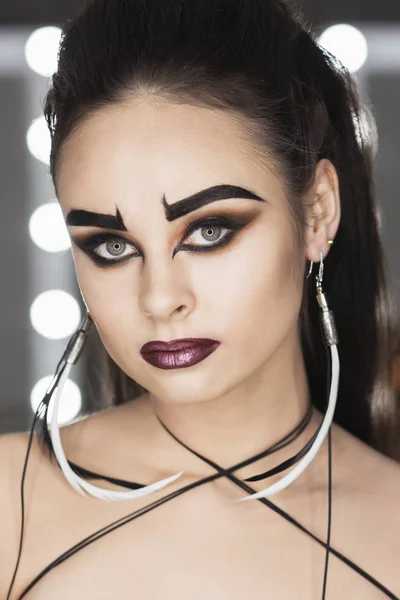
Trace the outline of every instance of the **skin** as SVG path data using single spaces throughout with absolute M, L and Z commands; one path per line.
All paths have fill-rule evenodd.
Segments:
M 100 269 L 75 243 L 79 236 L 97 228 L 69 226 L 74 262 L 81 293 L 108 353 L 126 373 L 150 391 L 147 398 L 153 412 L 183 441 L 226 467 L 264 450 L 291 431 L 305 415 L 309 400 L 309 391 L 299 337 L 298 322 L 307 259 L 316 262 L 329 251 L 328 239 L 334 239 L 340 220 L 340 196 L 336 168 L 326 159 L 318 164 L 314 185 L 305 199 L 308 212 L 305 248 L 295 248 L 284 187 L 274 165 L 261 165 L 241 123 L 228 114 L 190 106 L 154 102 L 146 98 L 134 98 L 91 114 L 65 143 L 56 187 L 64 218 L 72 208 L 114 215 L 117 207 L 128 231 L 123 233 L 128 242 L 126 253 L 137 252 L 124 264 Z M 230 211 L 234 214 L 252 214 L 249 224 L 224 248 L 211 253 L 172 252 L 183 237 L 185 217 L 169 223 L 161 200 L 164 193 L 169 206 L 184 197 L 220 183 L 242 186 L 263 198 L 265 203 L 233 198 L 205 206 L 188 216 L 193 219 Z M 164 371 L 146 363 L 138 353 L 145 342 L 156 339 L 169 340 L 183 337 L 206 337 L 221 341 L 220 348 L 204 361 L 190 368 Z M 205 471 L 182 448 L 181 467 L 194 474 Z M 210 244 L 198 229 L 184 243 Z M 103 244 L 103 255 L 111 256 Z M 136 255 L 139 247 L 145 258 Z

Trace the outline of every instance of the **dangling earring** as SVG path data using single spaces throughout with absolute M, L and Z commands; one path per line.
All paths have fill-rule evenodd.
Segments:
M 310 268 L 307 276 L 305 277 L 308 278 L 309 278 L 312 272 L 313 268 L 313 261 L 310 261 Z M 331 246 L 334 244 L 334 240 L 327 240 L 328 245 Z
M 325 295 L 322 288 L 324 267 L 322 251 L 320 254 L 320 263 L 318 275 L 316 275 L 316 297 L 321 309 L 320 317 L 322 322 L 325 342 L 330 349 L 331 353 L 331 384 L 328 405 L 326 412 L 315 439 L 312 445 L 308 451 L 292 470 L 278 481 L 265 489 L 255 494 L 250 495 L 235 501 L 238 502 L 272 496 L 290 485 L 306 468 L 315 457 L 329 431 L 333 418 L 336 406 L 339 380 L 340 367 L 338 351 L 337 349 L 338 339 L 333 313 L 329 309 Z M 311 275 L 312 271 L 313 262 L 311 262 L 310 271 L 307 278 Z
M 185 471 L 136 490 L 132 490 L 127 492 L 107 490 L 93 485 L 77 475 L 70 466 L 62 448 L 57 419 L 58 408 L 62 390 L 70 372 L 72 365 L 76 364 L 82 352 L 90 329 L 93 323 L 88 311 L 79 328 L 72 337 L 68 344 L 65 352 L 57 367 L 55 375 L 46 394 L 45 399 L 50 395 L 48 409 L 52 408 L 50 435 L 53 450 L 59 465 L 69 483 L 81 495 L 86 496 L 85 492 L 94 497 L 104 500 L 129 500 L 148 495 L 163 488 L 180 477 Z M 58 391 L 53 393 L 56 386 Z

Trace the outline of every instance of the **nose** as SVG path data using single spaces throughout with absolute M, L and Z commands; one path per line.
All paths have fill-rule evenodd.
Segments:
M 149 263 L 146 265 L 147 269 L 143 276 L 143 282 L 139 302 L 141 310 L 145 316 L 155 321 L 165 321 L 169 320 L 176 314 L 182 316 L 188 313 L 193 305 L 194 299 L 188 280 L 184 275 L 182 271 L 182 263 L 180 266 L 177 261 L 169 261 L 168 265 L 159 261 L 153 267 Z

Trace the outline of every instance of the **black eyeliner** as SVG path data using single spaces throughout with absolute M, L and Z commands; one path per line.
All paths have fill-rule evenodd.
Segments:
M 248 224 L 254 217 L 254 213 L 250 214 L 226 214 L 205 216 L 197 218 L 196 220 L 185 223 L 184 228 L 183 240 L 178 245 L 174 252 L 173 257 L 179 250 L 188 251 L 192 251 L 196 253 L 212 252 L 224 247 L 234 238 L 236 234 Z M 72 238 L 75 244 L 92 259 L 97 266 L 102 267 L 111 267 L 122 264 L 128 260 L 135 256 L 141 256 L 142 252 L 136 248 L 134 244 L 121 235 L 113 233 L 86 233 Z M 197 245 L 190 245 L 184 244 L 184 240 L 194 231 L 205 226 L 221 226 L 229 231 L 225 234 L 221 241 L 213 244 Z M 122 240 L 127 244 L 138 250 L 137 254 L 130 254 L 123 258 L 111 259 L 106 259 L 102 257 L 94 251 L 98 246 L 111 240 Z
M 132 254 L 122 258 L 112 259 L 105 259 L 95 252 L 94 249 L 100 245 L 111 240 L 123 240 L 126 244 L 131 243 L 122 236 L 110 233 L 86 233 L 73 240 L 76 245 L 87 255 L 92 259 L 97 266 L 104 267 L 111 266 L 124 263 L 133 256 Z M 140 256 L 139 252 L 136 256 Z

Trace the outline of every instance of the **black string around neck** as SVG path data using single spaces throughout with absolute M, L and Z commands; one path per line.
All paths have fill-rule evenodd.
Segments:
M 269 448 L 227 469 L 223 469 L 215 463 L 192 449 L 177 438 L 157 416 L 158 420 L 163 427 L 176 441 L 209 465 L 216 469 L 220 469 L 221 475 L 230 473 L 238 470 L 263 458 L 276 452 L 298 438 L 309 423 L 312 417 L 313 411 L 313 407 L 311 403 L 306 414 L 306 415 L 294 429 L 282 439 Z M 121 486 L 133 489 L 139 489 L 145 487 L 145 485 L 120 479 L 102 475 L 81 467 L 72 461 L 67 461 L 76 474 L 81 475 L 87 478 L 100 479 L 104 479 Z M 287 469 L 291 465 L 285 463 L 291 460 L 283 462 L 284 467 L 278 466 L 271 470 L 271 474 L 265 476 L 271 476 L 277 472 Z M 319 432 L 320 425 L 316 433 L 307 444 L 308 447 Z M 301 458 L 303 450 L 296 456 L 298 461 Z M 262 477 L 258 474 L 257 479 Z

